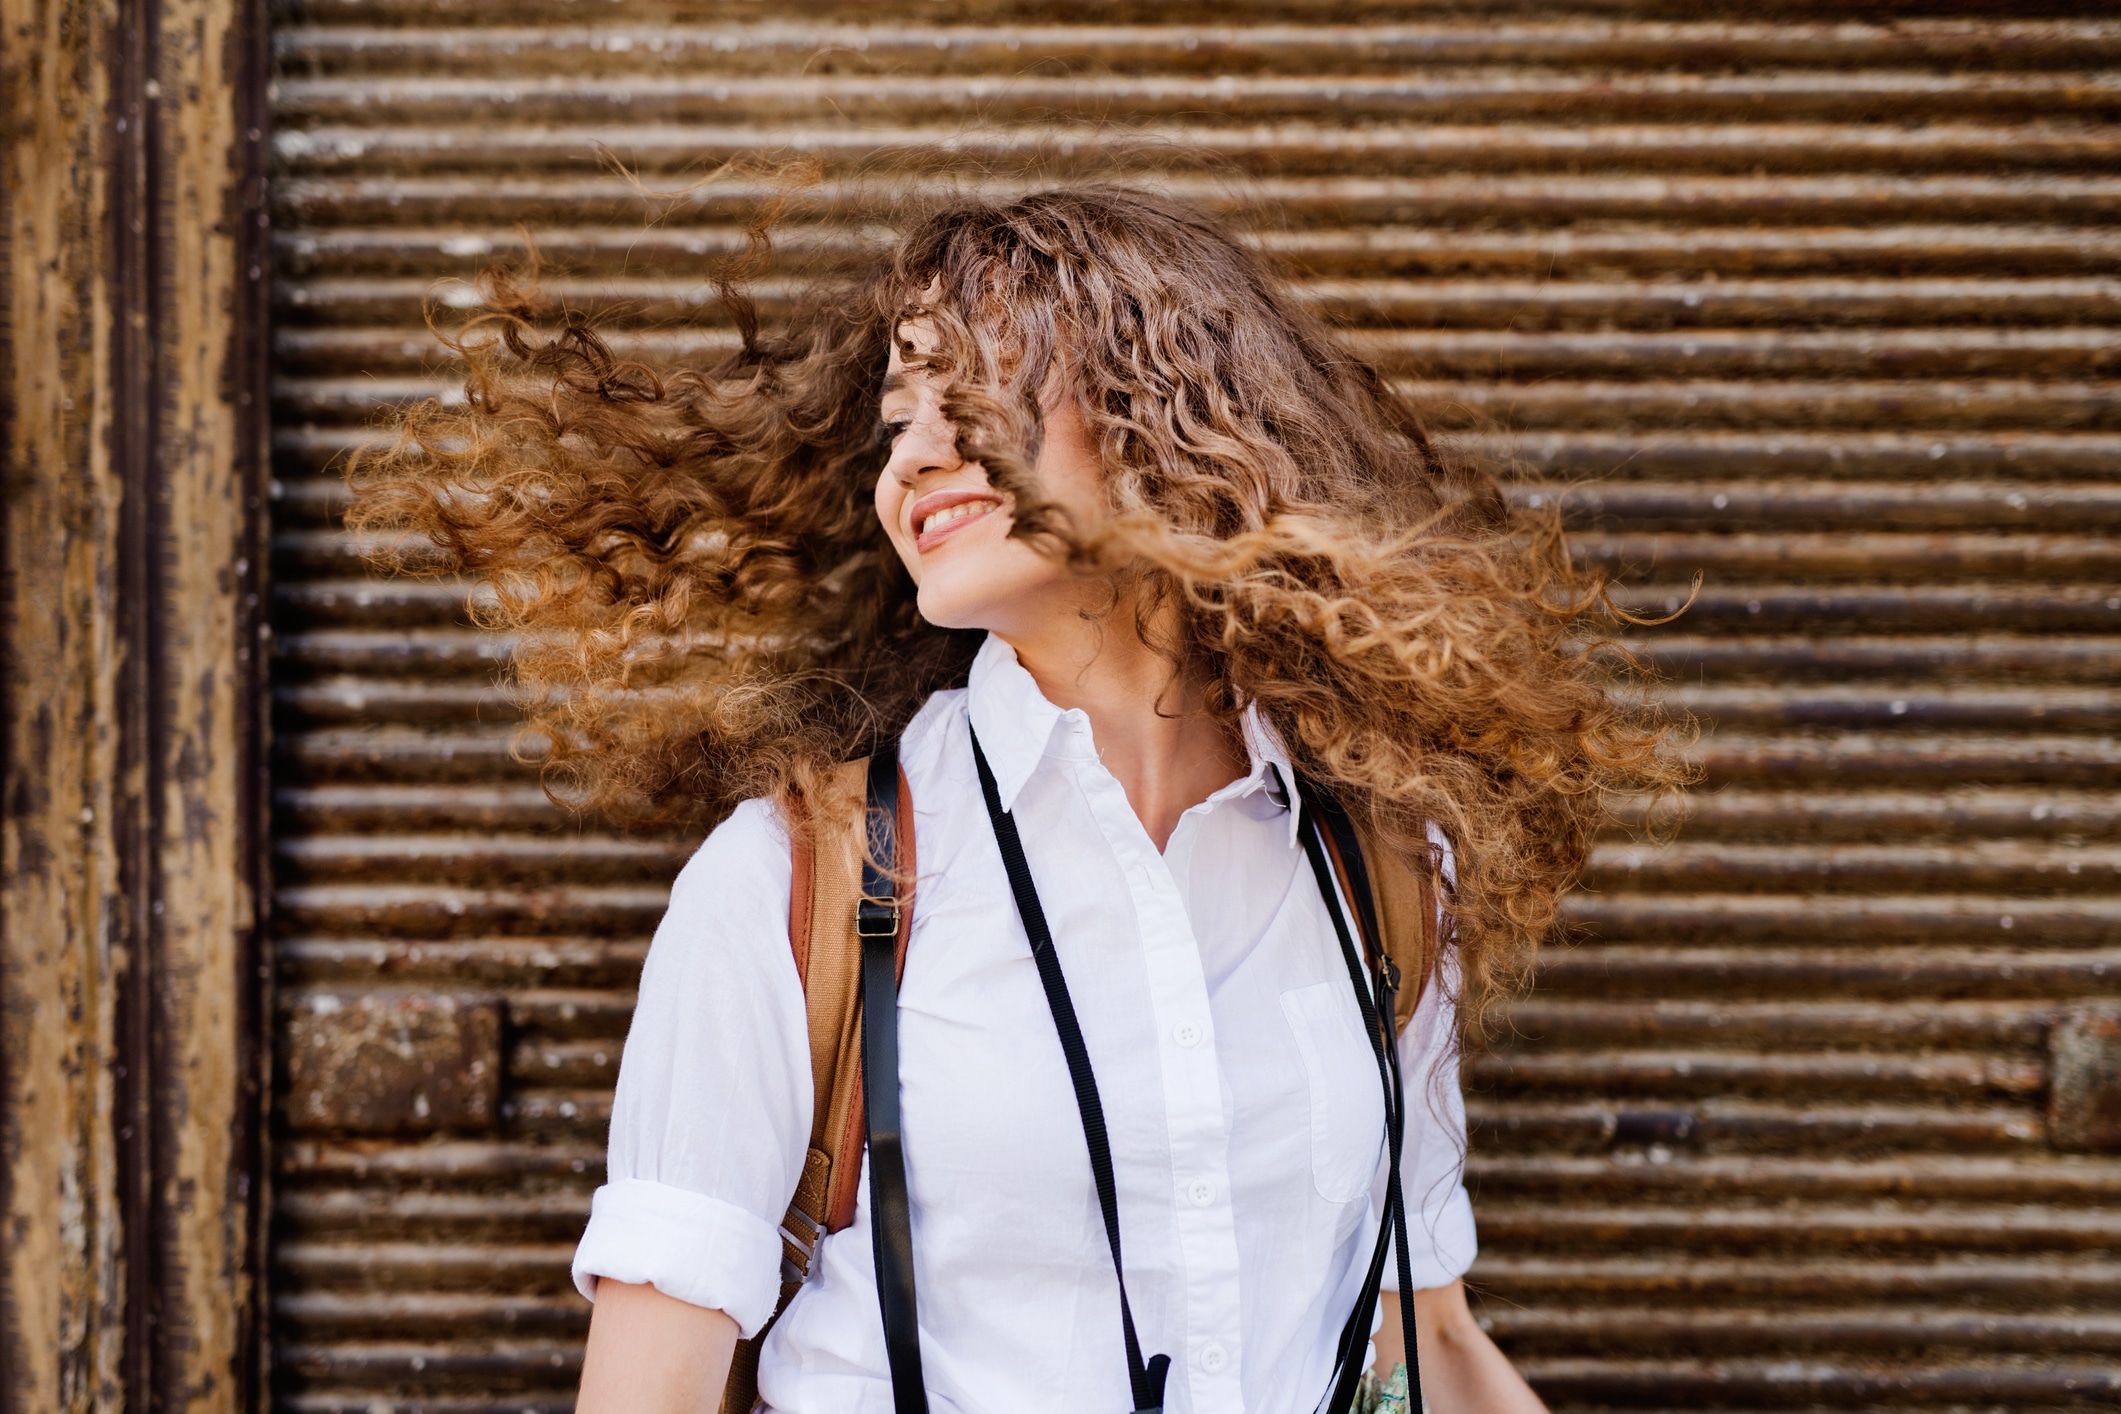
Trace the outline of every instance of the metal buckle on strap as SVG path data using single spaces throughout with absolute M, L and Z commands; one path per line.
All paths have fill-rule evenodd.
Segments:
M 865 894 L 860 900 L 857 913 L 857 935 L 864 938 L 895 937 L 899 930 L 901 915 L 901 902 L 896 896 L 874 897 Z
M 815 1258 L 816 1246 L 821 1234 L 792 1209 L 784 1218 L 779 1230 L 783 1245 L 781 1277 L 784 1282 L 800 1284 L 806 1281 Z

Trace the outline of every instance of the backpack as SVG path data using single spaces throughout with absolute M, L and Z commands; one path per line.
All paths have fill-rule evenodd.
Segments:
M 808 1277 L 819 1241 L 853 1222 L 865 1134 L 861 1048 L 861 939 L 858 929 L 867 831 L 864 810 L 854 808 L 814 829 L 793 828 L 789 944 L 805 991 L 814 1089 L 813 1124 L 804 1166 L 780 1228 L 783 1251 L 781 1294 L 774 1316 L 756 1337 L 738 1343 L 723 1396 L 720 1414 L 750 1414 L 756 1404 L 759 1351 L 775 1321 Z M 1387 849 L 1314 793 L 1308 803 L 1328 814 L 1324 839 L 1342 889 L 1352 902 L 1363 945 L 1375 957 L 1382 936 L 1384 952 L 1414 984 L 1398 991 L 1394 1029 L 1403 1032 L 1428 982 L 1438 928 L 1433 877 L 1415 862 Z M 913 882 L 917 876 L 912 800 L 903 768 L 897 772 L 896 845 L 896 963 L 902 977 L 913 914 Z M 828 795 L 861 801 L 870 763 L 864 758 L 835 768 L 825 789 Z M 1352 880 L 1349 860 L 1338 839 L 1360 844 Z

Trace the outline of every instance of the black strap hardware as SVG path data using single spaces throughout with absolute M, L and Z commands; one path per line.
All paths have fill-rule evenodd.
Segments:
M 869 760 L 867 776 L 867 849 L 862 868 L 862 892 L 856 926 L 861 939 L 863 1094 L 867 1129 L 873 1250 L 879 1301 L 894 1392 L 894 1414 L 926 1414 L 927 1406 L 920 1353 L 908 1192 L 904 1161 L 898 1082 L 896 935 L 901 911 L 895 883 L 898 770 L 897 743 L 883 742 Z
M 996 780 L 974 733 L 972 739 L 975 761 L 985 802 L 1067 1062 L 1080 1113 L 1119 1290 L 1123 1330 L 1135 1414 L 1160 1414 L 1170 1362 L 1169 1355 L 1157 1354 L 1144 1361 L 1125 1286 L 1114 1173 L 1100 1097 L 1083 1038 L 1012 814 L 1001 807 Z
M 895 897 L 873 898 L 865 893 L 859 902 L 857 910 L 857 935 L 864 938 L 879 937 L 895 940 L 899 929 L 901 902 Z

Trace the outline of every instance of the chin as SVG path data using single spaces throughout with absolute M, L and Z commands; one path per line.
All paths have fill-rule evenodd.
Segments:
M 931 583 L 921 585 L 916 601 L 921 617 L 936 627 L 954 630 L 982 629 L 990 627 L 990 614 L 981 611 L 986 607 L 984 596 L 953 593 L 946 586 L 935 586 Z
M 1066 575 L 1051 560 L 1033 549 L 1004 543 L 995 553 L 951 553 L 927 565 L 919 583 L 916 604 L 923 619 L 937 627 L 955 630 L 982 630 L 1008 632 L 1033 628 L 1050 617 L 1057 597 L 1066 595 Z M 968 545 L 961 549 L 986 550 L 986 546 Z

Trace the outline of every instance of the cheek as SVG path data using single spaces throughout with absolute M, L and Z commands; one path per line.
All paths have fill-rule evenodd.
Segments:
M 1008 629 L 1036 618 L 1054 603 L 1055 592 L 1068 578 L 1064 565 L 1021 540 L 1009 538 L 1005 519 L 997 518 L 965 530 L 938 549 L 919 584 L 922 615 L 938 625 L 952 628 Z
M 1098 453 L 1092 445 L 1078 411 L 1071 405 L 1048 413 L 1047 434 L 1034 470 L 1052 500 L 1077 518 L 1086 529 L 1111 515 L 1110 491 Z

